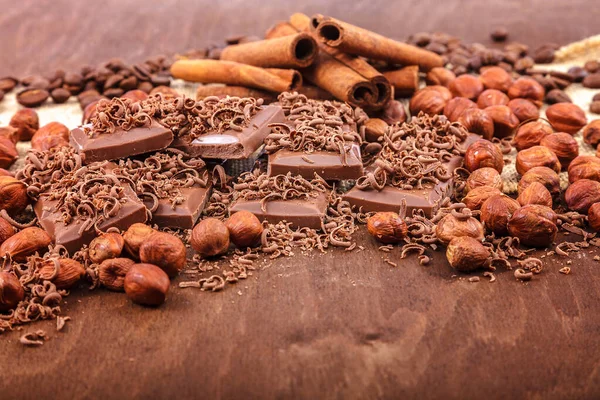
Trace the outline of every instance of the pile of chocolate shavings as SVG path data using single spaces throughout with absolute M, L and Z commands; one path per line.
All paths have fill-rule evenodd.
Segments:
M 444 164 L 452 157 L 464 154 L 465 150 L 459 145 L 467 139 L 468 133 L 464 127 L 458 123 L 452 123 L 445 117 L 441 115 L 430 116 L 421 113 L 416 117 L 412 117 L 411 122 L 400 125 L 392 125 L 390 130 L 384 134 L 382 148 L 379 154 L 373 162 L 373 169 L 357 180 L 356 186 L 363 190 L 382 190 L 387 184 L 403 189 L 422 189 L 424 183 L 429 182 L 435 184 L 441 181 L 446 181 L 453 177 L 453 171 L 449 171 Z
M 90 120 L 92 126 L 84 128 L 86 132 L 90 137 L 98 134 L 110 134 L 120 129 L 127 131 L 135 128 L 144 127 L 149 127 L 152 122 L 151 114 L 138 103 L 132 100 L 116 97 L 110 100 L 106 99 L 100 100 L 96 107 L 96 113 Z
M 309 99 L 304 95 L 300 95 L 296 92 L 291 93 L 286 92 L 279 95 L 278 99 L 288 119 L 292 121 L 292 125 L 281 123 L 270 124 L 271 132 L 265 139 L 265 150 L 269 153 L 273 153 L 282 149 L 310 153 L 317 151 L 328 151 L 340 153 L 343 164 L 346 164 L 346 155 L 350 144 L 362 144 L 363 138 L 356 130 L 369 117 L 359 108 L 354 109 L 346 104 L 333 101 L 320 101 Z
M 158 207 L 160 199 L 169 199 L 173 210 L 178 205 L 184 202 L 185 198 L 181 192 L 181 188 L 200 187 L 206 188 L 209 184 L 209 175 L 204 161 L 198 158 L 190 158 L 180 152 L 167 149 L 166 151 L 158 152 L 147 157 L 143 160 L 131 159 L 120 160 L 118 166 L 112 171 L 120 181 L 128 182 L 139 197 L 152 199 L 152 206 L 147 209 L 152 214 Z

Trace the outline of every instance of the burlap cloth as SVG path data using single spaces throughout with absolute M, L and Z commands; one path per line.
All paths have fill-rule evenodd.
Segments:
M 586 61 L 600 59 L 600 34 L 562 47 L 556 53 L 556 58 L 553 64 L 539 66 L 539 68 L 557 70 L 566 72 L 571 66 L 582 66 Z M 76 98 L 72 97 L 68 102 L 58 105 L 49 101 L 43 106 L 37 109 L 41 126 L 55 120 L 66 125 L 70 130 L 81 124 L 82 112 Z M 589 113 L 589 106 L 592 97 L 598 90 L 588 89 L 579 84 L 572 84 L 565 91 L 571 98 L 573 102 L 579 106 L 585 111 L 589 121 L 600 116 Z M 516 192 L 518 177 L 515 167 L 516 150 L 506 156 L 507 163 L 502 174 L 504 181 L 504 191 L 509 194 Z M 11 117 L 20 107 L 13 92 L 7 95 L 0 103 L 0 126 L 7 126 Z M 194 97 L 197 84 L 176 80 L 171 85 L 178 91 L 190 97 Z M 21 157 L 10 169 L 16 171 L 22 164 L 24 155 L 30 147 L 30 142 L 19 142 L 17 148 Z M 595 149 L 584 143 L 581 132 L 574 136 L 580 145 L 580 155 L 595 155 Z M 566 172 L 560 173 L 562 189 L 566 188 L 568 184 L 568 178 Z M 545 116 L 546 104 L 542 109 L 542 116 Z

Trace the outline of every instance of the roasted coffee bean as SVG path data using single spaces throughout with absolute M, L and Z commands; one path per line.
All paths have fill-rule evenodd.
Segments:
M 65 84 L 69 85 L 70 86 L 82 86 L 83 84 L 83 77 L 80 73 L 74 72 L 70 72 L 65 74 L 64 79 Z
M 93 90 L 97 90 L 98 86 L 98 84 L 94 81 L 88 81 L 90 82 L 86 82 L 85 87 L 84 85 L 83 91 Z
M 47 79 L 43 77 L 39 76 L 37 76 L 29 82 L 29 85 L 27 85 L 28 88 L 46 90 L 50 87 L 50 81 Z
M 431 36 L 429 33 L 425 32 L 420 32 L 420 33 L 413 34 L 409 40 L 409 42 L 415 45 L 420 47 L 424 47 L 428 45 L 429 44 L 431 40 Z
M 563 91 L 559 89 L 553 89 L 547 93 L 545 97 L 545 102 L 548 104 L 565 103 L 571 103 L 572 101 L 570 97 Z
M 2 101 L 5 95 L 5 92 L 4 91 L 0 89 L 0 101 Z
M 154 75 L 151 77 L 151 81 L 154 86 L 170 86 L 171 79 L 166 76 L 162 76 Z
M 542 46 L 534 51 L 533 54 L 533 58 L 536 63 L 541 64 L 547 64 L 552 63 L 554 59 L 554 55 L 555 51 L 554 48 L 547 46 Z
M 600 114 L 600 101 L 593 101 L 590 105 L 590 111 L 591 113 Z
M 576 82 L 582 82 L 584 78 L 588 75 L 588 72 L 583 68 L 578 66 L 574 66 L 574 67 L 569 68 L 568 73 L 573 77 L 573 81 Z
M 49 90 L 51 91 L 58 88 L 62 87 L 64 83 L 63 78 L 60 78 L 60 77 L 51 81 L 49 86 L 48 89 Z
M 587 61 L 584 65 L 584 68 L 587 72 L 592 73 L 594 73 L 600 71 L 600 62 L 596 60 L 589 60 L 591 61 Z
M 142 64 L 137 64 L 133 66 L 132 71 L 135 76 L 141 81 L 149 81 L 150 79 L 151 73 L 147 67 L 148 66 L 146 66 Z
M 114 58 L 107 61 L 104 65 L 105 67 L 109 69 L 115 73 L 126 67 L 126 66 L 122 59 L 118 58 Z
M 132 75 L 126 78 L 125 78 L 119 82 L 119 87 L 124 90 L 127 91 L 131 90 L 136 89 L 138 85 L 138 81 L 136 77 Z
M 600 93 L 597 93 L 592 97 L 592 101 L 600 101 Z
M 527 56 L 522 58 L 521 58 L 515 62 L 514 67 L 515 70 L 519 72 L 523 72 L 528 69 L 532 67 L 535 63 L 532 57 Z
M 123 80 L 123 76 L 119 74 L 114 74 L 107 79 L 104 85 L 105 90 L 106 89 L 113 88 L 117 87 L 122 80 Z
M 596 89 L 600 88 L 600 73 L 592 73 L 585 77 L 582 83 L 584 87 Z
M 448 48 L 444 45 L 438 42 L 431 42 L 424 48 L 437 54 L 442 54 L 446 53 L 447 49 Z
M 64 103 L 70 98 L 71 94 L 68 90 L 59 87 L 52 90 L 51 94 L 52 100 L 53 98 L 54 103 L 60 104 Z
M 105 90 L 103 93 L 103 95 L 109 98 L 119 97 L 123 95 L 124 94 L 124 90 L 119 88 L 112 88 Z
M 209 50 L 208 54 L 208 58 L 211 59 L 215 60 L 219 60 L 221 55 L 222 49 L 220 48 L 213 48 Z
M 48 91 L 41 89 L 37 89 L 29 88 L 24 90 L 17 94 L 16 98 L 19 103 L 20 104 L 26 107 L 37 107 L 44 103 L 48 99 L 49 95 Z
M 8 77 L 3 77 L 5 78 L 0 78 L 0 88 L 4 93 L 8 93 L 14 89 L 18 83 L 18 81 L 16 78 Z
M 508 32 L 507 28 L 503 27 L 496 27 L 490 34 L 491 39 L 496 42 L 501 42 L 505 41 L 508 37 Z
M 554 76 L 550 76 L 552 77 L 550 78 L 559 89 L 564 89 L 568 87 L 571 83 L 571 81 L 563 79 Z
M 149 82 L 143 82 L 139 83 L 138 89 L 143 91 L 147 93 L 150 93 L 154 86 Z

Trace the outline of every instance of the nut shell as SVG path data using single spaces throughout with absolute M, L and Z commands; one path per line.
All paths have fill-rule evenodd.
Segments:
M 448 87 L 450 91 L 454 97 L 464 97 L 472 100 L 476 100 L 483 91 L 484 87 L 481 79 L 477 76 L 467 74 L 463 74 L 455 79 L 449 83 Z
M 519 209 L 513 214 L 508 223 L 508 230 L 510 235 L 519 238 L 520 242 L 525 245 L 535 247 L 547 247 L 555 240 L 558 230 L 556 225 L 557 217 L 553 210 L 544 206 L 531 204 L 524 206 Z
M 484 167 L 476 170 L 471 173 L 466 182 L 466 186 L 467 192 L 477 187 L 486 186 L 492 187 L 501 191 L 503 187 L 503 183 L 502 178 L 498 171 L 493 168 L 488 167 Z
M 57 122 L 50 122 L 39 129 L 33 136 L 31 140 L 31 145 L 33 149 L 41 151 L 46 151 L 54 147 L 69 146 L 69 129 L 61 123 Z
M 513 114 L 511 109 L 507 106 L 501 105 L 496 105 L 485 108 L 485 112 L 491 117 L 494 123 L 494 136 L 500 138 L 504 138 L 513 135 L 514 131 L 519 125 L 519 119 Z
M 532 121 L 524 124 L 519 127 L 513 139 L 513 144 L 517 149 L 519 151 L 535 146 L 540 145 L 541 140 L 554 132 L 551 126 L 544 121 L 539 120 L 537 121 Z
M 558 173 L 561 169 L 561 165 L 555 153 L 546 147 L 542 146 L 534 146 L 518 152 L 516 159 L 516 169 L 518 173 L 522 175 L 532 168 L 542 166 L 550 168 Z
M 52 260 L 52 259 L 44 261 L 39 270 L 40 278 L 45 280 L 49 280 L 56 285 L 57 289 L 71 289 L 85 274 L 85 270 L 82 264 L 72 259 L 64 258 L 57 260 Z M 58 263 L 58 274 L 54 276 L 56 267 L 55 263 Z
M 220 255 L 226 253 L 228 250 L 230 242 L 230 235 L 226 225 L 216 218 L 206 218 L 199 223 L 193 228 L 190 244 L 202 257 L 210 257 Z
M 154 232 L 141 245 L 139 251 L 139 256 L 142 263 L 152 264 L 157 266 L 164 270 L 169 277 L 174 277 L 186 266 L 186 249 L 184 243 L 177 236 L 162 232 Z
M 572 183 L 578 180 L 583 179 L 588 179 L 595 180 L 600 182 L 600 158 L 593 156 L 578 156 L 571 162 L 568 168 L 569 182 Z
M 600 201 L 599 203 L 595 203 L 591 206 L 590 207 L 588 211 L 588 223 L 591 228 L 596 232 L 600 231 Z
M 131 225 L 123 235 L 124 243 L 124 247 L 127 252 L 135 259 L 139 259 L 139 249 L 143 242 L 147 240 L 150 235 L 156 232 L 153 228 L 145 224 L 141 223 L 136 223 Z
M 494 135 L 494 122 L 490 115 L 483 110 L 476 108 L 469 108 L 464 110 L 458 119 L 458 122 L 462 124 L 469 132 L 477 134 L 490 141 Z
M 32 140 L 31 139 L 35 133 L 39 128 L 39 118 L 37 113 L 34 109 L 25 108 L 17 111 L 12 117 L 9 123 L 9 125 L 17 129 L 19 137 L 19 140 L 24 141 Z
M 582 128 L 587 124 L 587 119 L 583 110 L 577 105 L 570 103 L 558 103 L 548 107 L 546 110 L 546 116 L 553 128 L 557 131 L 573 134 L 577 133 Z
M 35 227 L 29 227 L 13 235 L 0 245 L 0 256 L 10 255 L 14 261 L 21 262 L 26 260 L 26 257 L 32 255 L 37 252 L 41 253 L 48 248 L 52 241 L 51 237 L 42 229 Z
M 6 271 L 0 271 L 0 312 L 8 311 L 17 307 L 20 301 L 24 300 L 25 292 L 18 278 L 13 273 Z
M 587 179 L 581 179 L 569 185 L 569 186 L 565 192 L 565 201 L 569 209 L 582 213 L 587 213 L 592 204 L 600 202 L 600 182 Z
M 18 179 L 8 176 L 0 176 L 0 210 L 4 209 L 11 215 L 17 215 L 24 211 L 29 202 L 26 185 Z
M 464 272 L 470 272 L 486 266 L 490 257 L 490 251 L 478 240 L 470 237 L 464 236 L 454 238 L 448 245 L 446 252 L 446 256 L 450 266 L 459 271 Z
M 503 194 L 498 194 L 489 197 L 482 205 L 480 219 L 486 229 L 498 236 L 503 236 L 507 234 L 508 230 L 508 222 L 511 217 L 521 206 L 517 201 Z
M 466 150 L 463 161 L 466 169 L 472 172 L 480 168 L 486 167 L 495 168 L 500 174 L 504 166 L 504 162 L 502 153 L 498 146 L 489 141 L 484 139 L 480 139 L 471 144 Z
M 513 99 L 518 98 L 522 98 L 527 99 L 531 101 L 539 108 L 543 103 L 545 95 L 545 90 L 543 86 L 533 79 L 528 77 L 522 77 L 513 82 L 508 91 L 509 98 Z
M 481 241 L 484 237 L 484 230 L 482 224 L 476 219 L 472 217 L 465 219 L 460 219 L 450 214 L 448 214 L 439 221 L 436 227 L 436 235 L 439 240 L 445 244 L 447 244 L 456 237 L 468 236 Z
M 248 211 L 240 211 L 231 215 L 226 222 L 226 226 L 229 231 L 229 237 L 230 241 L 239 248 L 253 247 L 259 244 L 264 229 L 259 219 L 252 213 Z
M 387 244 L 392 244 L 401 242 L 407 235 L 408 228 L 404 220 L 400 216 L 400 215 L 394 212 L 377 212 L 367 220 L 367 230 L 379 242 Z
M 169 277 L 162 269 L 157 266 L 149 264 L 134 264 L 127 273 L 124 280 L 124 289 L 129 299 L 138 304 L 148 306 L 160 306 L 166 299 L 170 284 Z
M 553 197 L 558 197 L 561 191 L 560 186 L 560 179 L 557 172 L 547 167 L 534 167 L 524 174 L 519 181 L 518 186 L 518 193 L 523 193 L 521 192 L 534 182 L 538 182 L 542 184 L 546 187 Z
M 117 291 L 124 291 L 124 280 L 127 273 L 136 262 L 128 258 L 114 258 L 105 260 L 100 264 L 98 276 L 101 284 L 110 290 Z
M 540 145 L 548 148 L 556 154 L 560 162 L 563 170 L 564 169 L 568 168 L 573 159 L 579 156 L 579 145 L 573 136 L 564 132 L 558 132 L 546 136 L 541 140 Z
M 553 202 L 551 193 L 548 190 L 542 183 L 538 182 L 532 182 L 527 188 L 521 191 L 517 199 L 518 203 L 522 206 L 529 204 L 537 204 L 552 208 Z
M 487 186 L 479 186 L 469 191 L 462 201 L 469 209 L 474 210 L 479 210 L 485 201 L 489 198 L 493 196 L 503 194 L 498 188 Z
M 118 233 L 111 232 L 102 235 L 92 240 L 89 246 L 89 256 L 92 262 L 98 264 L 102 263 L 105 260 L 119 257 L 121 254 L 125 243 L 123 237 Z
M 502 92 L 507 92 L 512 84 L 513 81 L 509 73 L 502 68 L 497 66 L 493 66 L 482 69 L 481 73 L 480 78 L 483 84 L 486 89 L 493 89 L 498 90 Z
M 583 131 L 583 135 L 584 141 L 592 146 L 597 147 L 600 142 L 600 118 L 592 121 L 585 127 Z
M 516 117 L 522 122 L 530 120 L 538 119 L 540 115 L 539 108 L 529 100 L 525 99 L 516 98 L 509 101 L 508 106 Z

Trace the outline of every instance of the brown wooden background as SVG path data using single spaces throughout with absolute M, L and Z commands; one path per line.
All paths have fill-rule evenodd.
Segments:
M 510 272 L 500 273 L 495 284 L 484 278 L 477 284 L 453 275 L 442 254 L 435 254 L 435 266 L 421 267 L 411 258 L 400 263 L 398 248 L 388 256 L 401 265 L 391 268 L 370 238 L 360 234 L 358 240 L 367 249 L 349 254 L 337 250 L 324 255 L 315 253 L 282 260 L 222 293 L 214 294 L 172 286 L 169 301 L 157 311 L 133 305 L 123 295 L 80 288 L 67 298 L 66 314 L 72 318 L 64 332 L 54 333 L 53 321 L 26 326 L 23 331 L 0 335 L 0 399 L 86 398 L 247 398 L 436 398 L 455 399 L 482 398 L 587 399 L 600 398 L 600 264 L 591 260 L 598 251 L 571 256 L 573 273 L 567 277 L 557 272 L 568 260 L 564 257 L 547 264 L 544 272 L 528 284 L 516 282 Z M 534 46 L 549 41 L 564 44 L 599 32 L 600 3 L 592 1 L 508 1 L 414 0 L 391 2 L 383 0 L 357 1 L 212 1 L 84 1 L 0 0 L 0 75 L 35 73 L 58 67 L 67 69 L 95 63 L 117 56 L 133 62 L 159 53 L 172 53 L 217 42 L 225 36 L 242 33 L 260 34 L 271 24 L 295 11 L 327 13 L 400 39 L 417 31 L 440 30 L 485 43 L 492 26 L 507 25 L 513 38 Z M 41 348 L 25 348 L 18 343 L 19 335 L 43 327 L 52 338 Z

